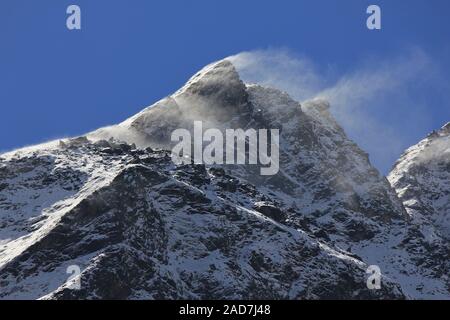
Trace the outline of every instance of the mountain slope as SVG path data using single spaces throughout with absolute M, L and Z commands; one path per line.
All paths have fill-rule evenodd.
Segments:
M 29 220 L 34 229 L 13 236 L 6 245 L 22 246 L 20 252 L 2 249 L 2 254 L 10 259 L 3 261 L 0 278 L 2 286 L 0 296 L 4 298 L 163 298 L 316 298 L 337 297 L 346 298 L 402 297 L 400 289 L 386 279 L 386 285 L 381 292 L 371 292 L 365 288 L 365 267 L 363 263 L 318 241 L 301 230 L 283 225 L 252 208 L 259 201 L 272 202 L 269 198 L 259 193 L 254 187 L 227 175 L 220 169 L 206 169 L 203 165 L 173 166 L 169 152 L 160 151 L 129 149 L 124 145 L 108 147 L 106 142 L 94 144 L 85 141 L 82 145 L 36 151 L 31 157 L 20 158 L 19 163 L 35 164 L 51 153 L 69 159 L 81 155 L 94 160 L 101 171 L 100 164 L 110 165 L 108 183 L 96 181 L 96 187 L 87 192 L 90 181 L 99 179 L 93 174 L 75 196 L 65 194 L 59 204 L 73 202 L 61 215 L 57 210 L 47 210 L 40 223 Z M 63 283 L 67 280 L 66 267 L 78 264 L 82 269 L 82 290 L 74 290 Z M 50 169 L 34 174 L 30 180 L 38 186 L 37 190 L 52 191 L 53 183 L 41 183 L 50 179 L 55 174 Z M 10 158 L 5 161 L 9 172 L 17 170 L 17 158 Z M 10 228 L 23 226 L 20 220 Z M 8 183 L 7 191 L 18 186 Z M 10 213 L 26 212 L 21 208 Z M 32 243 L 25 242 L 24 238 L 32 239 Z

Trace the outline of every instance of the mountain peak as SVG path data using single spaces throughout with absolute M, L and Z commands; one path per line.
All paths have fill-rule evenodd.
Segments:
M 450 136 L 449 135 L 450 133 L 450 122 L 447 122 L 446 124 L 439 129 L 435 130 L 428 134 L 426 138 L 429 140 L 440 139 L 438 138 Z
M 450 133 L 450 122 L 448 122 L 438 131 L 443 135 L 449 135 Z
M 189 79 L 187 83 L 178 91 L 174 95 L 175 98 L 180 97 L 190 97 L 195 96 L 201 98 L 206 98 L 210 101 L 212 100 L 222 105 L 241 105 L 246 103 L 247 97 L 245 85 L 239 76 L 239 74 L 233 64 L 229 61 L 225 59 L 208 65 L 202 69 Z

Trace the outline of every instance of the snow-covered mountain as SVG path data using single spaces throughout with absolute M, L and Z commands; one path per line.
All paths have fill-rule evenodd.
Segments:
M 430 138 L 432 148 L 421 143 L 403 156 L 389 177 L 392 184 L 371 165 L 367 154 L 351 141 L 332 116 L 327 101 L 315 100 L 300 104 L 283 92 L 257 85 L 243 83 L 232 63 L 226 59 L 207 66 L 189 80 L 182 89 L 117 125 L 101 129 L 78 138 L 61 140 L 0 155 L 0 298 L 98 299 L 241 298 L 309 299 L 332 298 L 348 299 L 369 298 L 449 298 L 450 244 L 448 240 L 449 198 L 449 153 L 428 168 L 428 151 L 449 147 L 447 126 Z M 202 120 L 206 128 L 280 129 L 280 170 L 275 176 L 260 176 L 258 165 L 175 165 L 171 160 L 171 132 L 178 128 L 193 129 L 194 120 Z M 383 275 L 381 290 L 367 289 L 368 265 L 378 265 Z M 72 265 L 80 266 L 81 289 L 77 290 L 68 283 L 66 269 Z M 414 169 L 419 154 L 426 169 Z
M 388 178 L 396 190 L 406 209 L 409 215 L 417 224 L 429 229 L 433 232 L 437 232 L 448 240 L 450 239 L 450 123 L 448 123 L 440 129 L 430 134 L 416 145 L 408 149 L 396 163 Z

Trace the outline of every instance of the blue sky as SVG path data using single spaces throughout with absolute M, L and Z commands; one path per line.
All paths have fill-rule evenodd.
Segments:
M 372 160 L 384 173 L 402 149 L 416 142 L 433 129 L 438 128 L 450 119 L 450 0 L 370 0 L 324 0 L 296 1 L 232 0 L 224 1 L 194 0 L 134 1 L 42 0 L 38 1 L 2 0 L 0 6 L 0 150 L 7 150 L 65 136 L 81 134 L 99 127 L 119 122 L 179 88 L 192 74 L 208 63 L 243 51 L 288 49 L 290 58 L 301 60 L 306 57 L 317 73 L 327 80 L 347 77 L 358 79 L 355 75 L 363 69 L 366 74 L 378 69 L 393 70 L 387 76 L 394 78 L 425 61 L 424 66 L 420 67 L 393 92 L 376 91 L 368 98 L 371 109 L 363 113 L 378 124 L 384 124 L 392 136 L 401 135 L 397 145 L 381 157 L 379 147 L 373 147 L 370 137 L 376 132 L 368 131 L 363 139 L 361 132 L 348 129 L 349 135 L 370 152 Z M 369 4 L 378 4 L 382 10 L 382 31 L 369 31 L 366 27 L 366 9 Z M 82 31 L 69 31 L 66 27 L 66 7 L 71 4 L 80 5 L 82 12 Z M 395 69 L 405 61 L 409 61 L 401 68 Z

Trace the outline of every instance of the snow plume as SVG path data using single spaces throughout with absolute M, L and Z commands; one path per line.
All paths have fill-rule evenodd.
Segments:
M 414 152 L 415 158 L 415 163 L 428 163 L 434 161 L 449 163 L 450 159 L 450 135 L 445 135 L 439 136 L 438 132 L 430 136 L 421 142 L 422 148 L 417 150 L 417 146 L 414 146 L 409 149 L 409 151 L 418 151 Z
M 100 140 L 108 140 L 112 139 L 121 142 L 125 142 L 129 144 L 135 144 L 140 147 L 147 147 L 145 139 L 138 133 L 124 126 L 118 125 L 113 125 L 111 126 L 103 127 L 92 132 L 86 135 L 89 140 L 97 141 Z
M 426 157 L 429 159 L 435 159 L 444 160 L 448 162 L 450 158 L 450 136 L 446 137 L 436 141 L 428 148 L 424 154 L 424 157 Z M 423 159 L 421 160 L 425 160 L 427 159 Z
M 432 84 L 440 83 L 438 68 L 427 54 L 418 48 L 405 51 L 401 56 L 387 59 L 373 58 L 356 64 L 345 73 L 339 74 L 333 66 L 319 66 L 313 61 L 307 58 L 295 56 L 287 50 L 272 50 L 245 52 L 229 58 L 238 70 L 243 81 L 277 88 L 287 92 L 293 97 L 301 102 L 318 98 L 330 101 L 332 113 L 350 137 L 369 153 L 372 161 L 385 174 L 397 158 L 407 147 L 415 143 L 428 133 L 431 121 L 426 100 L 420 92 L 433 92 Z
M 244 52 L 227 58 L 237 69 L 242 80 L 247 83 L 256 83 L 268 87 L 277 88 L 287 92 L 295 99 L 302 101 L 312 98 L 320 91 L 327 87 L 327 80 L 330 76 L 323 77 L 313 62 L 305 57 L 296 57 L 287 50 L 266 50 L 260 51 Z

